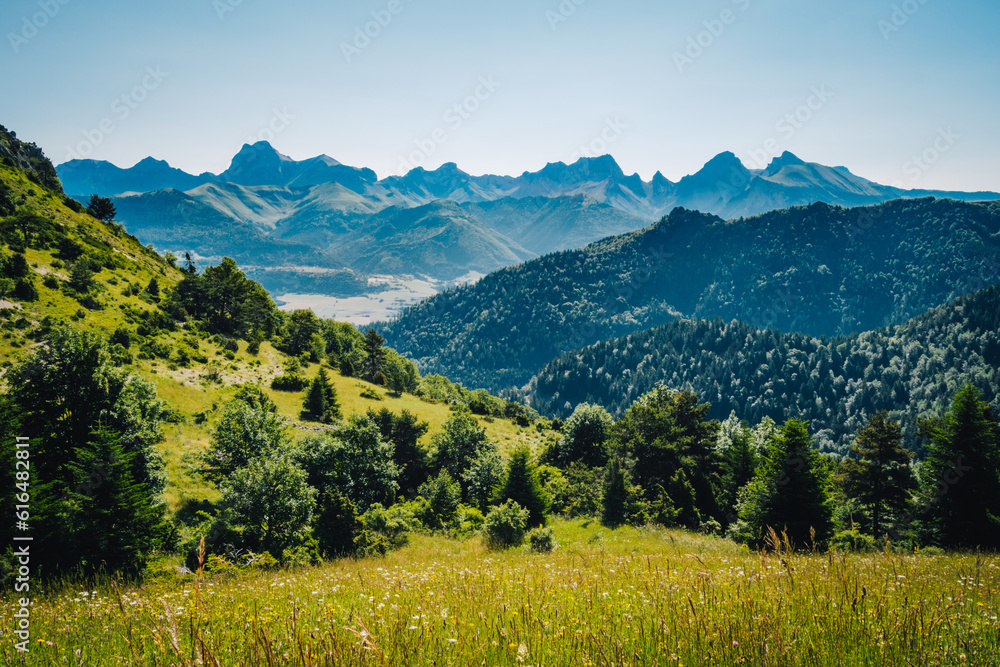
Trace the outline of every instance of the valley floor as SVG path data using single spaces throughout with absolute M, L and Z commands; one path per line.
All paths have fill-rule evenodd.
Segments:
M 555 521 L 556 551 L 533 555 L 524 548 L 501 553 L 487 551 L 477 538 L 464 541 L 417 534 L 406 547 L 385 557 L 335 561 L 319 567 L 232 575 L 166 575 L 140 587 L 72 584 L 37 596 L 31 614 L 31 652 L 26 664 L 119 665 L 738 665 L 996 665 L 1000 659 L 1000 556 L 969 554 L 760 554 L 719 539 L 674 530 L 622 528 L 612 531 L 588 521 Z M 0 617 L 4 627 L 12 627 L 13 602 L 5 600 Z M 4 664 L 21 664 L 5 641 Z

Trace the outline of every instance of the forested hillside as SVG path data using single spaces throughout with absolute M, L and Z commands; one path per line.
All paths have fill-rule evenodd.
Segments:
M 791 416 L 807 420 L 821 450 L 845 455 L 855 435 L 873 413 L 885 409 L 903 425 L 906 446 L 919 452 L 923 445 L 917 431 L 917 417 L 942 413 L 959 387 L 971 382 L 996 409 L 1000 407 L 1000 285 L 995 285 L 935 309 L 904 324 L 864 333 L 832 338 L 818 338 L 798 333 L 785 333 L 721 319 L 677 321 L 570 352 L 546 365 L 519 394 L 542 413 L 566 418 L 580 402 L 602 405 L 617 416 L 660 381 L 675 389 L 690 390 L 712 404 L 710 416 L 723 420 L 733 411 L 738 418 L 754 424 L 768 417 L 780 423 Z
M 680 209 L 646 229 L 597 242 L 581 250 L 557 253 L 491 274 L 476 284 L 444 292 L 410 309 L 386 326 L 386 340 L 419 363 L 425 372 L 439 372 L 469 385 L 496 389 L 523 385 L 538 368 L 563 352 L 683 317 L 737 319 L 762 327 L 830 336 L 864 331 L 901 322 L 966 293 L 1000 281 L 1000 204 L 963 202 L 925 198 L 851 209 L 815 204 L 727 222 L 711 215 Z

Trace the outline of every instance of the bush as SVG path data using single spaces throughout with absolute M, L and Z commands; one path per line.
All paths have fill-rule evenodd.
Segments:
M 839 550 L 845 551 L 874 552 L 880 550 L 880 545 L 874 537 L 860 532 L 856 530 L 840 531 L 831 539 L 830 547 Z
M 375 389 L 371 387 L 366 387 L 360 394 L 361 397 L 376 400 L 382 400 L 381 396 Z
M 528 534 L 528 538 L 531 552 L 536 553 L 542 553 L 551 552 L 556 546 L 553 536 L 551 527 L 533 529 Z
M 309 385 L 309 381 L 302 376 L 296 373 L 287 373 L 273 379 L 270 385 L 271 389 L 278 391 L 294 392 L 301 391 Z
M 519 546 L 524 540 L 529 512 L 512 500 L 508 500 L 507 502 L 492 509 L 486 517 L 484 523 L 484 529 L 487 546 L 492 549 L 502 549 Z
M 39 294 L 33 282 L 28 278 L 20 278 L 17 282 L 13 290 L 13 295 L 16 300 L 26 302 L 34 302 L 38 300 Z

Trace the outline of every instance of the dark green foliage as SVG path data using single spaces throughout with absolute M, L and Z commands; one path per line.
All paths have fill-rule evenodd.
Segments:
M 12 192 L 5 182 L 0 179 L 0 217 L 5 217 L 13 215 L 16 210 L 16 206 Z
M 33 281 L 27 278 L 21 278 L 16 283 L 12 292 L 14 299 L 23 302 L 33 302 L 38 301 L 39 297 L 38 291 Z
M 156 299 L 158 299 L 160 295 L 160 288 L 157 279 L 154 277 L 150 279 L 150 280 L 146 288 L 146 292 Z
M 398 485 L 404 496 L 411 499 L 416 496 L 418 487 L 426 480 L 430 471 L 429 456 L 423 447 L 419 444 L 419 439 L 429 430 L 429 422 L 419 421 L 417 417 L 406 409 L 397 416 L 387 408 L 383 408 L 378 411 L 370 410 L 366 414 L 378 427 L 384 440 L 392 442 L 394 446 L 393 460 L 399 469 Z
M 24 254 L 16 252 L 8 257 L 4 256 L 2 259 L 2 272 L 4 276 L 13 279 L 23 278 L 28 276 L 32 272 Z
M 134 479 L 132 471 L 137 452 L 127 451 L 114 431 L 102 427 L 95 431 L 91 439 L 76 450 L 74 459 L 67 467 L 75 482 L 67 497 L 67 508 L 74 533 L 60 541 L 60 550 L 74 553 L 75 560 L 90 571 L 102 566 L 114 571 L 141 572 L 145 559 L 155 549 L 159 523 L 163 521 L 164 505 L 151 502 L 151 495 L 146 485 Z
M 232 472 L 226 479 L 222 487 L 223 495 L 222 503 L 237 526 L 242 526 L 245 546 L 267 550 L 278 559 L 286 548 L 297 545 L 310 527 L 317 490 L 307 484 L 306 473 L 287 456 L 272 454 L 257 457 Z
M 744 424 L 740 424 L 729 445 L 723 452 L 723 473 L 720 492 L 720 507 L 723 518 L 729 523 L 736 519 L 736 507 L 739 491 L 754 478 L 756 469 L 759 463 L 758 455 L 751 441 L 752 431 Z
M 361 524 L 355 504 L 346 496 L 334 488 L 326 488 L 318 497 L 313 530 L 313 535 L 317 539 L 321 552 L 327 556 L 344 556 L 353 553 L 355 548 L 355 540 L 361 529 Z
M 177 286 L 164 308 L 179 320 L 189 316 L 201 321 L 208 332 L 230 336 L 237 336 L 248 340 L 258 334 L 266 339 L 271 337 L 278 328 L 281 317 L 275 305 L 265 290 L 257 283 L 247 278 L 231 258 L 226 257 L 218 266 L 207 268 L 202 275 L 188 274 Z
M 827 339 L 760 329 L 736 322 L 710 321 L 680 321 L 595 345 L 551 362 L 538 373 L 525 398 L 545 414 L 567 415 L 571 406 L 583 402 L 597 402 L 617 416 L 623 413 L 636 393 L 647 391 L 665 377 L 675 387 L 691 387 L 698 395 L 714 397 L 710 417 L 722 419 L 734 410 L 739 418 L 753 424 L 769 417 L 779 423 L 792 416 L 807 420 L 816 434 L 820 451 L 846 455 L 855 434 L 863 428 L 868 416 L 884 409 L 902 424 L 905 446 L 921 455 L 924 447 L 917 436 L 917 417 L 929 411 L 944 412 L 950 403 L 955 386 L 972 381 L 996 410 L 1000 407 L 1000 289 L 999 284 L 958 299 L 899 326 L 863 334 Z
M 530 549 L 532 553 L 547 553 L 552 551 L 556 546 L 553 536 L 552 528 L 550 527 L 532 529 L 528 534 L 528 538 Z
M 601 502 L 601 524 L 613 528 L 625 524 L 627 520 L 628 492 L 627 488 L 626 471 L 621 460 L 617 455 L 613 455 L 604 469 Z
M 557 449 L 557 459 L 563 466 L 577 460 L 589 466 L 603 466 L 607 460 L 607 441 L 610 435 L 613 422 L 612 418 L 603 407 L 583 403 L 578 406 L 562 428 L 562 436 Z
M 458 411 L 445 421 L 440 432 L 435 434 L 433 440 L 434 447 L 432 462 L 434 469 L 446 469 L 453 478 L 461 479 L 472 463 L 489 444 L 485 431 L 468 411 Z
M 699 514 L 706 518 L 719 515 L 713 481 L 721 462 L 715 447 L 719 426 L 718 421 L 705 421 L 711 405 L 698 403 L 698 397 L 690 392 L 679 392 L 660 386 L 638 398 L 614 426 L 612 433 L 613 447 L 637 461 L 634 473 L 635 483 L 651 493 L 660 486 L 670 492 L 671 481 L 681 468 L 696 493 L 695 504 Z
M 452 479 L 448 472 L 443 470 L 438 476 L 427 480 L 419 489 L 419 493 L 428 503 L 429 515 L 424 522 L 429 528 L 438 529 L 450 527 L 456 522 L 461 498 L 461 487 L 458 482 Z
M 386 379 L 384 375 L 386 356 L 386 351 L 383 347 L 384 339 L 375 329 L 369 329 L 365 334 L 363 346 L 364 358 L 364 378 L 376 384 L 384 384 Z
M 76 511 L 81 499 L 71 495 L 85 495 L 79 476 L 82 470 L 94 491 L 99 491 L 105 478 L 116 480 L 100 492 L 113 494 L 95 502 L 105 502 L 119 492 L 130 498 L 139 493 L 145 506 L 151 506 L 165 485 L 162 460 L 153 445 L 160 439 L 159 420 L 164 408 L 150 383 L 112 365 L 105 341 L 95 334 L 77 332 L 66 326 L 56 326 L 44 336 L 34 355 L 8 373 L 9 398 L 20 415 L 20 435 L 32 438 L 31 468 L 33 528 L 37 538 L 58 545 L 78 534 L 88 517 Z M 76 566 L 81 556 L 76 547 L 40 551 L 37 563 L 47 575 Z M 151 544 L 138 532 L 123 528 L 122 539 L 128 541 L 130 552 L 147 554 Z M 122 515 L 123 525 L 146 525 L 144 519 Z M 110 564 L 129 566 L 115 554 L 100 555 Z M 92 466 L 94 456 L 104 457 L 109 473 Z
M 505 482 L 499 493 L 499 500 L 511 500 L 528 511 L 528 525 L 539 526 L 544 524 L 550 508 L 550 500 L 544 491 L 539 481 L 536 468 L 531 459 L 530 450 L 526 447 L 518 447 L 512 454 L 509 463 Z
M 115 220 L 117 213 L 115 206 L 109 198 L 100 196 L 96 194 L 92 194 L 89 199 L 86 211 L 89 215 L 102 222 L 109 223 Z
M 782 426 L 780 435 L 772 440 L 768 452 L 753 481 L 744 488 L 740 495 L 739 519 L 746 523 L 752 541 L 762 544 L 768 527 L 780 534 L 784 532 L 795 546 L 802 547 L 813 544 L 822 545 L 832 534 L 832 506 L 829 488 L 829 473 L 819 454 L 812 449 L 806 423 L 791 418 Z
M 310 420 L 328 423 L 338 420 L 342 417 L 336 391 L 325 370 L 321 366 L 317 376 L 313 381 L 305 398 L 303 416 Z
M 506 502 L 494 508 L 486 515 L 483 528 L 487 545 L 493 549 L 504 549 L 518 546 L 523 543 L 528 523 L 529 511 L 520 507 L 514 500 L 507 500 Z
M 226 404 L 221 417 L 212 436 L 212 446 L 205 455 L 206 474 L 209 478 L 221 480 L 255 460 L 281 451 L 286 443 L 285 424 L 269 399 L 266 403 L 249 388 L 244 401 L 238 396 Z
M 921 469 L 922 493 L 927 525 L 932 540 L 945 547 L 982 547 L 994 549 L 1000 547 L 1000 427 L 995 413 L 972 385 L 965 385 L 955 396 L 950 410 L 943 419 L 926 424 L 925 431 L 931 438 L 928 455 Z
M 289 354 L 297 357 L 304 353 L 309 353 L 311 360 L 318 362 L 325 353 L 326 342 L 320 334 L 322 327 L 322 322 L 311 310 L 302 309 L 291 312 L 287 328 L 287 334 L 284 339 L 283 350 Z
M 270 386 L 273 389 L 278 391 L 297 392 L 302 390 L 311 385 L 308 379 L 296 373 L 286 373 L 272 379 Z
M 871 417 L 864 429 L 859 432 L 851 451 L 856 458 L 847 459 L 842 466 L 845 490 L 851 498 L 857 499 L 865 510 L 868 518 L 864 526 L 868 534 L 878 539 L 882 538 L 898 519 L 904 516 L 912 491 L 916 489 L 916 479 L 910 465 L 913 454 L 902 446 L 902 432 L 899 424 L 890 418 L 887 412 L 881 411 Z
M 299 465 L 306 471 L 309 484 L 322 491 L 328 488 L 337 488 L 354 502 L 362 513 L 376 503 L 389 502 L 395 498 L 399 470 L 393 460 L 393 444 L 383 439 L 378 427 L 367 417 L 354 415 L 345 424 L 320 435 L 308 436 L 301 441 L 301 446 L 295 455 Z
M 557 501 L 561 504 L 557 510 L 569 517 L 598 517 L 602 511 L 602 490 L 603 468 L 592 468 L 578 462 L 573 462 L 561 471 L 567 485 L 561 494 L 561 498 L 553 498 L 553 507 Z
M 94 270 L 92 264 L 87 257 L 82 257 L 73 263 L 70 273 L 69 286 L 75 291 L 80 294 L 86 294 L 95 286 L 94 275 Z

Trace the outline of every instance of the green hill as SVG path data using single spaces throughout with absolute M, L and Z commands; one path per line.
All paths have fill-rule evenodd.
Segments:
M 907 446 L 917 452 L 923 449 L 917 426 L 918 417 L 943 413 L 959 387 L 972 382 L 996 410 L 1000 408 L 1000 285 L 995 285 L 932 310 L 901 325 L 828 339 L 758 328 L 737 321 L 709 320 L 680 320 L 569 352 L 543 367 L 519 394 L 542 413 L 566 418 L 582 402 L 603 405 L 614 414 L 621 414 L 633 401 L 661 381 L 674 388 L 690 390 L 712 403 L 711 416 L 723 420 L 731 413 L 753 424 L 767 417 L 779 423 L 792 416 L 808 420 L 822 451 L 844 454 L 869 415 L 884 409 L 903 423 Z
M 536 370 L 564 352 L 680 318 L 739 320 L 819 337 L 864 331 L 902 322 L 961 295 L 1000 281 L 1000 204 L 928 199 L 894 201 L 871 207 L 848 209 L 820 204 L 793 208 L 728 222 L 696 211 L 678 209 L 656 224 L 639 231 L 599 241 L 580 250 L 560 252 L 495 272 L 472 285 L 443 292 L 409 309 L 385 327 L 388 343 L 418 362 L 425 372 L 442 373 L 466 384 L 496 390 L 525 384 Z

